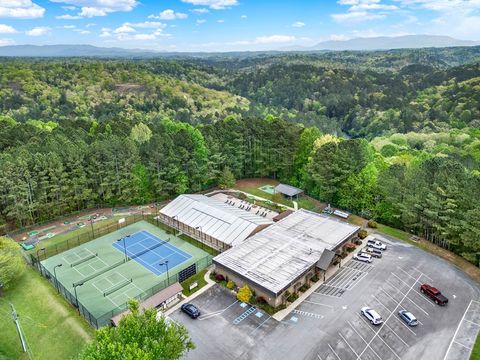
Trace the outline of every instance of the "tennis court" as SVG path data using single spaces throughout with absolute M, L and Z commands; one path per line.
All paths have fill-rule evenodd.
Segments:
M 147 231 L 142 231 L 129 235 L 114 243 L 113 246 L 141 265 L 145 267 L 157 275 L 164 273 L 168 266 L 172 268 L 191 258 L 190 254 L 186 253 L 169 243 L 170 237 L 164 240 L 161 239 Z
M 95 326 L 107 325 L 113 315 L 124 310 L 129 299 L 134 298 L 145 298 L 176 281 L 181 281 L 205 267 L 212 260 L 209 254 L 189 243 L 145 221 L 140 221 L 42 261 L 43 273 L 46 274 L 72 304 L 76 304 L 75 295 L 76 291 L 81 313 Z M 58 283 L 54 281 L 55 273 Z

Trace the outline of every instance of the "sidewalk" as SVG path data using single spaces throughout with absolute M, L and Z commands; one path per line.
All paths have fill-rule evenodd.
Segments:
M 333 276 L 340 270 L 340 266 L 333 266 L 335 267 L 330 267 L 327 271 L 325 275 L 325 281 L 321 279 L 315 283 L 295 301 L 286 308 L 286 309 L 279 311 L 271 317 L 278 321 L 281 321 L 294 310 L 307 298 L 316 290 Z M 341 260 L 341 264 L 345 264 L 348 261 L 353 258 L 353 255 L 359 251 L 365 246 L 365 242 L 357 248 L 356 251 L 351 252 L 348 256 Z
M 190 296 L 185 298 L 180 302 L 171 308 L 167 309 L 163 314 L 167 316 L 179 309 L 184 303 L 188 303 L 189 302 L 203 293 L 216 284 L 216 282 L 210 279 L 211 268 L 206 273 L 204 279 L 206 280 L 207 284 L 199 290 L 194 293 Z

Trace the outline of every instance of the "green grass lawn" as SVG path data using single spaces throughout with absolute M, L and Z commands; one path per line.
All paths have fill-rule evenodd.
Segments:
M 476 341 L 471 353 L 470 360 L 476 360 L 480 359 L 480 334 L 479 334 L 476 339 Z
M 410 239 L 410 234 L 404 231 L 394 228 L 382 224 L 378 224 L 378 226 L 376 230 L 380 233 L 382 233 L 402 240 L 410 243 L 414 242 Z
M 200 289 L 207 284 L 206 280 L 204 278 L 207 271 L 207 269 L 204 269 L 204 270 L 182 282 L 181 284 L 183 288 L 183 293 L 185 296 L 189 296 Z M 190 285 L 195 282 L 196 281 L 198 282 L 198 286 L 190 291 L 189 287 Z
M 29 347 L 33 359 L 69 359 L 79 353 L 86 341 L 92 337 L 94 330 L 76 313 L 74 309 L 62 296 L 58 295 L 54 287 L 34 270 L 28 267 L 24 274 L 15 287 L 4 292 L 0 299 L 0 359 L 29 359 L 29 356 L 22 351 L 21 344 L 14 324 L 10 315 L 10 303 L 14 304 Z

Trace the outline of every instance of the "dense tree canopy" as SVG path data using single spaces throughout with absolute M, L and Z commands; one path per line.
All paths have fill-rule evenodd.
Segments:
M 302 187 L 308 194 L 331 204 L 423 236 L 440 245 L 452 249 L 477 265 L 480 259 L 478 225 L 479 203 L 471 200 L 480 196 L 480 116 L 478 48 L 400 50 L 390 52 L 321 54 L 178 60 L 121 61 L 117 60 L 3 60 L 0 74 L 0 225 L 23 226 L 98 204 L 138 204 L 170 198 L 182 193 L 199 191 L 215 185 L 230 186 L 233 180 L 248 177 L 271 177 Z

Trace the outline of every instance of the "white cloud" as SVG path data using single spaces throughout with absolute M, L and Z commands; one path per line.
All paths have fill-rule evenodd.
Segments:
M 63 25 L 65 26 L 60 26 L 57 28 L 70 29 L 75 29 L 76 27 L 76 25 Z
M 162 28 L 162 29 L 166 27 L 167 25 L 163 23 L 159 22 L 153 22 L 145 21 L 147 22 L 135 23 L 125 23 L 128 25 L 138 28 L 148 28 L 155 29 Z
M 217 20 L 217 23 L 223 23 L 226 21 L 224 19 L 221 19 Z
M 44 8 L 34 3 L 30 0 L 0 0 L 0 18 L 8 18 L 27 19 L 40 18 L 44 16 L 45 10 Z
M 113 33 L 117 34 L 132 33 L 137 31 L 131 26 L 131 25 L 126 23 L 119 27 L 114 30 Z
M 66 14 L 64 15 L 56 16 L 56 19 L 65 20 L 76 20 L 81 19 L 81 16 Z
M 99 36 L 102 38 L 111 37 L 112 35 L 111 33 L 112 29 L 108 28 L 103 28 L 102 27 L 101 32 Z
M 76 10 L 76 7 L 74 6 L 62 6 L 61 8 L 67 11 L 72 11 Z
M 286 43 L 295 41 L 295 36 L 283 35 L 272 35 L 268 36 L 260 36 L 255 39 L 255 43 L 259 44 L 280 43 Z
M 156 38 L 155 34 L 136 34 L 133 36 L 133 40 L 154 40 Z
M 0 33 L 4 34 L 11 33 L 16 33 L 17 31 L 11 26 L 4 24 L 0 24 Z
M 11 39 L 0 39 L 0 46 L 4 46 L 11 45 L 15 44 L 15 41 Z
M 50 31 L 50 28 L 48 27 L 35 27 L 30 30 L 25 32 L 27 36 L 42 36 L 46 34 Z
M 50 0 L 51 2 L 68 4 L 74 7 L 78 7 L 82 10 L 77 14 L 77 16 L 89 18 L 99 16 L 105 16 L 110 13 L 119 12 L 128 12 L 133 10 L 140 2 L 136 0 Z M 26 1 L 24 0 L 14 0 L 17 1 Z
M 80 34 L 90 34 L 91 32 L 89 30 L 79 29 L 74 29 L 74 31 Z
M 238 0 L 181 0 L 182 2 L 192 4 L 192 5 L 207 6 L 212 9 L 219 10 L 238 5 Z
M 93 23 L 89 23 L 85 25 L 87 29 L 88 28 L 93 27 L 97 25 L 98 24 Z
M 364 11 L 353 11 L 355 12 L 351 12 L 336 14 L 332 14 L 331 16 L 334 21 L 339 22 L 355 22 L 355 23 L 377 19 L 382 19 L 386 17 L 386 15 L 384 14 L 379 14 L 371 13 Z
M 197 25 L 203 24 L 207 22 L 206 21 L 205 19 L 199 19 L 197 20 L 196 21 Z
M 206 8 L 196 8 L 189 11 L 196 13 L 201 14 L 209 13 L 209 10 Z
M 300 21 L 298 21 L 294 23 L 293 22 L 292 27 L 301 28 L 305 26 L 305 23 Z
M 159 15 L 151 15 L 147 17 L 150 19 L 155 19 L 168 20 L 185 19 L 189 16 L 188 15 L 184 13 L 176 12 L 171 9 L 167 9 L 159 13 Z

